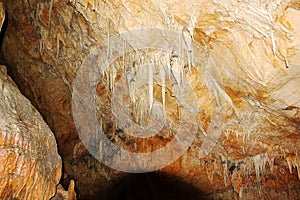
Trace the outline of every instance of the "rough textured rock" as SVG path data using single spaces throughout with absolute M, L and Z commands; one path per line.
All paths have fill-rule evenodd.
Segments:
M 179 176 L 195 186 L 212 198 L 262 198 L 266 199 L 283 198 L 297 199 L 300 195 L 299 169 L 300 163 L 300 94 L 299 90 L 300 80 L 300 27 L 298 19 L 300 18 L 299 1 L 211 1 L 207 0 L 197 1 L 136 1 L 132 0 L 116 1 L 79 0 L 73 1 L 5 0 L 9 17 L 9 23 L 2 47 L 3 57 L 10 66 L 9 70 L 20 89 L 33 103 L 41 113 L 55 134 L 64 163 L 65 182 L 69 184 L 69 179 L 74 179 L 79 197 L 91 198 L 100 191 L 105 189 L 107 183 L 123 175 L 102 165 L 89 155 L 80 141 L 73 121 L 71 105 L 72 90 L 78 70 L 89 54 L 105 47 L 105 40 L 114 34 L 149 27 L 161 28 L 184 34 L 188 31 L 192 32 L 194 43 L 201 47 L 196 57 L 201 61 L 191 67 L 191 72 L 183 73 L 185 79 L 189 81 L 190 87 L 184 89 L 184 94 L 180 98 L 172 93 L 172 83 L 175 77 L 166 84 L 165 107 L 167 111 L 166 119 L 169 124 L 157 136 L 152 138 L 144 145 L 144 141 L 130 137 L 127 133 L 119 130 L 112 112 L 112 85 L 118 85 L 124 76 L 124 71 L 140 62 L 137 58 L 138 52 L 132 52 L 124 56 L 130 60 L 124 68 L 117 65 L 122 59 L 117 60 L 115 70 L 107 70 L 97 86 L 97 110 L 103 114 L 99 118 L 108 137 L 117 144 L 132 151 L 146 152 L 160 147 L 173 137 L 172 132 L 176 131 L 176 124 L 186 128 L 194 128 L 191 124 L 180 122 L 182 112 L 176 103 L 182 100 L 195 104 L 199 111 L 188 119 L 200 127 L 192 145 L 183 156 L 161 171 Z M 142 89 L 124 97 L 132 101 L 133 96 L 148 99 L 135 109 L 130 110 L 134 120 L 141 120 L 137 113 L 146 113 L 151 101 L 162 101 L 161 85 L 154 85 L 154 96 L 145 96 Z M 214 125 L 222 131 L 217 144 L 207 156 L 200 149 L 206 137 L 214 137 Z M 127 90 L 124 85 L 119 84 L 118 91 Z M 149 60 L 155 60 L 153 52 L 145 52 L 150 54 Z M 221 119 L 216 116 L 221 116 L 223 124 L 218 123 Z M 184 72 L 185 63 L 180 70 Z
M 0 159 L 1 166 L 0 171 L 1 180 L 0 185 L 0 199 L 49 199 L 55 194 L 57 185 L 61 176 L 61 159 L 58 154 L 55 139 L 53 134 L 36 109 L 32 105 L 20 92 L 15 84 L 6 73 L 6 68 L 0 65 L 0 86 L 1 90 L 0 97 Z
M 55 196 L 50 200 L 76 200 L 76 194 L 74 190 L 75 184 L 73 180 L 72 181 L 71 179 L 70 184 L 67 191 L 66 192 L 60 183 L 57 187 L 57 190 Z
M 2 26 L 5 19 L 5 13 L 4 6 L 2 2 L 0 2 L 0 28 L 1 26 L 0 31 L 1 31 Z

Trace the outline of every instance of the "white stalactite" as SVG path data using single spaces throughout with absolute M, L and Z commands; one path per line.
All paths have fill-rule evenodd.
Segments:
M 162 92 L 161 90 L 162 94 L 162 97 L 163 109 L 165 109 L 165 85 L 166 87 L 165 82 L 165 77 L 166 79 L 165 74 L 165 70 L 163 65 L 161 66 L 160 67 L 160 76 L 161 82 Z
M 149 107 L 150 111 L 151 111 L 153 103 L 153 72 L 154 68 L 153 70 L 154 67 L 152 63 L 150 64 L 148 64 L 148 86 L 149 102 Z

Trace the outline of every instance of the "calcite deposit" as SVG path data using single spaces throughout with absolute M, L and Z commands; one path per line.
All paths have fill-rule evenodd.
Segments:
M 123 161 L 117 158 L 125 151 L 106 149 L 98 133 L 104 133 L 110 142 L 128 152 L 145 153 L 162 149 L 173 141 L 186 145 L 183 154 L 157 171 L 178 177 L 202 191 L 206 197 L 214 199 L 299 199 L 300 195 L 300 60 L 300 2 L 296 0 L 259 1 L 241 0 L 214 1 L 210 0 L 159 1 L 115 0 L 111 1 L 85 0 L 2 0 L 7 8 L 8 24 L 1 48 L 2 57 L 9 67 L 8 71 L 22 92 L 40 112 L 55 135 L 64 164 L 62 184 L 66 187 L 71 179 L 75 180 L 75 188 L 79 199 L 96 199 L 112 183 L 127 175 L 118 168 Z M 149 163 L 149 169 L 155 169 L 155 163 L 164 163 L 171 155 L 162 153 Z M 140 154 L 140 159 L 123 165 L 127 170 L 133 168 L 137 171 L 143 167 L 143 158 Z M 194 137 L 183 143 L 180 132 L 190 132 Z M 106 160 L 100 155 L 111 155 L 102 165 L 96 158 Z M 109 166 L 116 166 L 120 171 L 114 170 Z
M 56 192 L 56 186 L 59 182 L 62 168 L 60 155 L 58 155 L 56 143 L 54 136 L 50 129 L 44 121 L 42 117 L 32 105 L 29 100 L 22 95 L 13 81 L 6 73 L 6 69 L 2 64 L 0 67 L 0 85 L 1 89 L 0 106 L 0 173 L 1 180 L 0 185 L 0 199 L 50 199 Z
M 60 156 L 58 155 L 56 142 L 53 134 L 50 129 L 41 116 L 28 99 L 23 96 L 11 78 L 7 74 L 6 66 L 0 65 L 0 154 L 0 199 L 49 199 L 55 195 L 56 191 L 56 186 L 59 182 L 62 171 L 62 165 Z M 5 18 L 5 10 L 3 5 L 0 1 L 0 26 L 1 28 Z

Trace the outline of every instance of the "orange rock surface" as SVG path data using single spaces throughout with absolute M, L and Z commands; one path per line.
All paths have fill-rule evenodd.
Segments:
M 79 137 L 80 134 L 88 134 L 78 127 L 74 116 L 83 120 L 87 126 L 92 127 L 94 121 L 85 119 L 84 115 L 72 115 L 77 106 L 88 109 L 95 109 L 96 120 L 109 140 L 116 145 L 131 152 L 150 152 L 162 148 L 172 140 L 181 141 L 177 134 L 181 130 L 195 131 L 195 137 L 186 152 L 171 164 L 159 170 L 159 172 L 178 177 L 202 191 L 208 197 L 215 199 L 299 199 L 300 195 L 300 90 L 300 20 L 299 0 L 280 1 L 256 1 L 237 0 L 213 1 L 209 0 L 191 1 L 114 0 L 110 1 L 84 0 L 53 0 L 47 1 L 3 0 L 8 12 L 8 24 L 1 49 L 2 57 L 9 67 L 8 71 L 22 92 L 40 112 L 55 135 L 64 165 L 64 173 L 62 184 L 67 188 L 71 179 L 75 180 L 75 188 L 79 199 L 93 199 L 106 190 L 109 184 L 129 175 L 103 165 L 89 153 Z M 84 101 L 72 103 L 73 96 L 88 95 L 90 85 L 81 85 L 79 92 L 74 88 L 82 67 L 91 58 L 96 58 L 105 49 L 107 59 L 119 54 L 109 67 L 99 72 L 101 76 L 94 86 L 95 92 L 94 104 L 86 106 Z M 156 34 L 151 32 L 143 38 L 133 30 L 144 30 L 148 28 L 155 28 L 167 33 L 165 51 L 158 48 L 148 48 L 132 51 L 130 41 L 114 40 L 114 35 L 128 33 L 136 43 L 151 46 L 163 43 Z M 183 37 L 185 48 L 173 46 L 171 32 Z M 128 119 L 146 127 L 153 122 L 149 129 L 125 128 Z M 148 134 L 156 131 L 156 135 L 146 139 L 134 137 L 130 135 L 138 132 Z M 123 46 L 127 53 L 109 52 L 115 44 Z M 140 70 L 146 63 L 154 64 L 153 69 Z M 79 79 L 91 83 L 87 74 L 82 73 Z M 162 155 L 153 162 L 162 162 L 168 158 Z M 160 70 L 159 65 L 171 66 L 165 72 Z M 131 165 L 136 167 L 140 164 L 138 159 Z M 97 147 L 95 151 L 106 152 L 103 148 Z M 112 158 L 114 164 L 122 161 Z M 175 59 L 184 55 L 182 60 Z M 117 105 L 115 97 L 120 99 Z

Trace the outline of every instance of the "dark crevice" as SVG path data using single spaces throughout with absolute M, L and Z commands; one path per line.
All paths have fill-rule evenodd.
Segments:
M 175 176 L 168 175 L 161 173 L 155 172 L 153 173 L 129 174 L 122 179 L 115 182 L 108 186 L 105 190 L 98 193 L 93 199 L 104 200 L 120 200 L 118 199 L 127 200 L 182 200 L 180 199 L 189 200 L 196 200 L 207 199 L 203 192 L 198 189 L 192 185 L 185 182 L 180 178 Z

